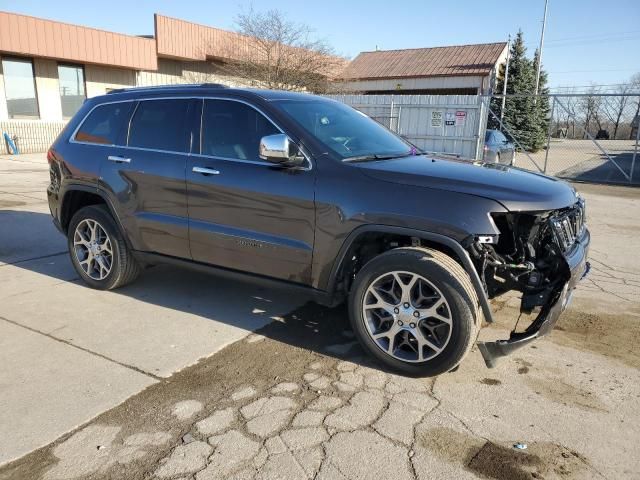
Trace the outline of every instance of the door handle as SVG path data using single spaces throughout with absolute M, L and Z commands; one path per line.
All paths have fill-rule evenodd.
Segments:
M 220 171 L 213 169 L 202 167 L 195 166 L 197 167 L 193 167 L 192 171 L 195 173 L 199 173 L 205 175 L 219 175 Z
M 126 157 L 110 155 L 110 156 L 107 157 L 107 160 L 112 161 L 118 163 L 129 163 L 131 162 L 131 158 L 126 158 Z

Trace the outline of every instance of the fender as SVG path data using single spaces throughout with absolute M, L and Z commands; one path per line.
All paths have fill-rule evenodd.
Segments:
M 113 203 L 106 192 L 98 187 L 79 183 L 73 183 L 65 186 L 65 188 L 60 207 L 60 211 L 63 211 L 68 192 L 69 193 L 75 191 L 81 191 L 97 195 L 103 199 L 113 218 L 128 247 L 132 248 L 130 241 L 116 210 L 113 205 Z
M 353 230 L 344 241 L 341 247 L 338 255 L 332 267 L 329 279 L 327 291 L 332 297 L 335 292 L 337 274 L 346 254 L 353 243 L 359 235 L 370 232 L 381 233 L 389 233 L 418 238 L 448 247 L 455 252 L 469 276 L 478 297 L 485 320 L 490 323 L 494 322 L 486 293 L 482 285 L 481 281 L 468 253 L 459 242 L 452 238 L 441 234 L 409 228 L 384 225 L 378 225 L 372 224 L 361 226 Z

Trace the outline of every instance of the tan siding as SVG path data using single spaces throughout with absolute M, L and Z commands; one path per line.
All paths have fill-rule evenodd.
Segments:
M 8 110 L 4 88 L 4 81 L 2 68 L 2 64 L 0 62 L 0 121 L 8 119 Z
M 146 69 L 151 70 L 157 68 L 157 58 L 155 52 L 155 41 L 151 39 L 119 34 L 11 13 L 0 12 L 0 51 L 20 55 L 54 58 L 72 62 L 104 64 L 122 67 Z M 132 52 L 131 58 L 124 52 Z
M 53 121 L 58 120 L 62 120 L 61 99 L 60 100 L 57 66 L 57 61 L 46 59 L 35 59 L 34 66 L 39 111 L 41 120 Z
M 136 86 L 136 72 L 133 70 L 120 69 L 107 67 L 96 65 L 85 65 L 85 72 L 87 97 L 92 97 L 105 94 L 108 90 L 113 89 L 131 87 Z
M 213 64 L 206 62 L 185 62 L 169 59 L 158 59 L 158 69 L 154 71 L 140 71 L 137 75 L 137 86 L 149 86 L 179 84 L 192 83 L 219 83 L 230 86 L 252 86 L 249 81 L 227 75 Z

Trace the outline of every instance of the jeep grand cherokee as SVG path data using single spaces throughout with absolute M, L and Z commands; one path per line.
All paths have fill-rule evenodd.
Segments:
M 320 304 L 333 305 L 347 299 L 352 327 L 363 348 L 388 367 L 413 375 L 436 375 L 456 367 L 476 341 L 481 323 L 493 321 L 489 300 L 514 289 L 522 294 L 521 312 L 538 314 L 524 330 L 513 331 L 508 339 L 478 344 L 487 365 L 551 330 L 588 266 L 586 259 L 590 236 L 585 224 L 585 204 L 572 187 L 560 180 L 501 165 L 447 160 L 420 154 L 415 147 L 363 114 L 339 102 L 311 95 L 274 91 L 224 88 L 213 84 L 118 90 L 86 101 L 48 152 L 51 181 L 47 195 L 55 224 L 67 238 L 71 261 L 83 280 L 94 289 L 116 289 L 134 280 L 144 265 L 168 262 L 236 276 L 241 273 L 263 281 L 276 281 L 311 292 Z

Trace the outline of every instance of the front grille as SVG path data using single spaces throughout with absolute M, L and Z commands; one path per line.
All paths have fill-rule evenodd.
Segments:
M 557 243 L 563 252 L 569 251 L 573 246 L 577 240 L 581 237 L 585 227 L 585 202 L 581 199 L 576 205 L 567 211 L 566 210 L 559 213 L 551 218 L 551 223 Z

